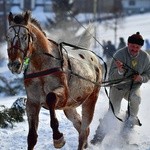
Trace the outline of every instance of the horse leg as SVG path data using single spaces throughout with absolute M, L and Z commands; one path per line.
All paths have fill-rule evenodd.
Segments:
M 27 100 L 26 107 L 27 114 L 29 127 L 29 131 L 27 140 L 28 142 L 28 150 L 33 150 L 33 149 L 37 142 L 37 136 L 38 138 L 37 131 L 39 119 L 38 116 L 39 116 L 40 106 L 32 103 Z
M 79 141 L 78 150 L 83 150 L 83 149 L 88 147 L 88 138 L 90 131 L 89 126 L 92 121 L 94 113 L 96 101 L 97 101 L 98 94 L 99 89 L 98 88 L 93 91 L 93 92 L 86 100 L 82 105 L 82 117 L 81 128 L 79 136 Z
M 46 102 L 49 108 L 50 112 L 50 116 L 51 120 L 50 123 L 53 133 L 53 137 L 54 147 L 56 148 L 60 148 L 64 146 L 65 142 L 63 134 L 60 132 L 58 128 L 59 128 L 59 123 L 56 117 L 55 108 L 55 107 L 57 100 L 57 96 L 54 92 L 50 92 L 47 96 L 46 98 Z
M 80 133 L 81 125 L 81 118 L 79 114 L 77 112 L 75 108 L 67 108 L 69 109 L 65 109 L 64 112 L 66 116 L 73 124 L 73 125 L 78 132 L 79 133 Z

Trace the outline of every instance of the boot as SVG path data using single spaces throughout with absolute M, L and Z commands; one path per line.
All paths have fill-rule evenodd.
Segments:
M 90 140 L 91 144 L 95 145 L 102 142 L 105 136 L 105 133 L 101 133 L 100 135 L 95 134 L 93 139 L 91 141 Z
M 138 117 L 136 117 L 130 116 L 125 122 L 122 129 L 120 133 L 121 134 L 123 138 L 127 139 L 130 134 L 133 130 L 131 129 L 133 129 L 135 125 L 141 126 L 142 125 L 139 120 Z
M 91 144 L 96 145 L 94 144 L 101 143 L 102 142 L 105 136 L 105 134 L 102 123 L 103 122 L 101 118 L 100 121 L 99 119 L 100 123 L 97 129 L 93 139 L 89 142 L 91 142 Z
M 130 116 L 125 123 L 125 127 L 128 128 L 132 128 L 136 125 L 141 126 L 143 124 L 141 124 L 139 119 L 137 118 L 139 117 L 136 117 Z

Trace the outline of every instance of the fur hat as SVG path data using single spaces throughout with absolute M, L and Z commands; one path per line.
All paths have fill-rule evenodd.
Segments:
M 141 46 L 145 45 L 144 44 L 144 41 L 142 36 L 141 36 L 139 32 L 137 32 L 137 33 L 130 36 L 129 35 L 128 42 L 128 43 L 137 44 Z

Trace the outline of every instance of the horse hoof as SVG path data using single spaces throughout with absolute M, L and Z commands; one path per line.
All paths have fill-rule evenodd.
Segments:
M 53 139 L 55 149 L 56 148 L 62 148 L 65 144 L 66 141 L 65 140 L 63 135 L 61 138 L 57 140 L 55 139 Z

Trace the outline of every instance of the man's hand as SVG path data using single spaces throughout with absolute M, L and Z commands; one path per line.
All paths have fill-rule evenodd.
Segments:
M 141 75 L 138 74 L 133 76 L 133 80 L 136 82 L 142 82 L 143 79 Z
M 125 71 L 123 67 L 123 63 L 121 61 L 117 60 L 116 59 L 115 63 L 118 69 L 119 73 L 124 73 L 124 71 Z

